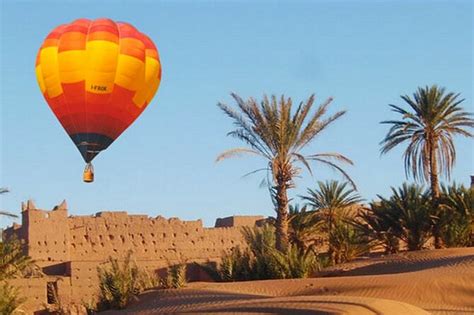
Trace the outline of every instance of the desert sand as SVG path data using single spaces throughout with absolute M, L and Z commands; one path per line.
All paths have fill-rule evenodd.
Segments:
M 460 248 L 403 253 L 384 257 L 363 259 L 324 270 L 317 277 L 308 279 L 255 281 L 226 283 L 208 283 L 202 282 L 190 283 L 185 288 L 177 290 L 153 290 L 143 293 L 137 302 L 133 303 L 127 310 L 108 312 L 115 314 L 147 314 L 170 313 L 254 313 L 310 314 L 474 314 L 474 248 Z

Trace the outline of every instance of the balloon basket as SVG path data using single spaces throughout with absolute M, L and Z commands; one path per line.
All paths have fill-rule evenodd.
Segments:
M 83 177 L 83 181 L 87 183 L 90 183 L 94 181 L 94 171 L 93 167 L 91 163 L 88 163 L 85 168 L 84 170 Z

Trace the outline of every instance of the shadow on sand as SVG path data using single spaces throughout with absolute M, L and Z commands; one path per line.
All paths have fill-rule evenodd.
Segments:
M 466 255 L 468 256 L 431 258 L 423 262 L 414 260 L 414 261 L 408 259 L 405 261 L 402 259 L 395 261 L 383 261 L 364 266 L 358 267 L 348 270 L 332 270 L 321 274 L 322 277 L 345 276 L 381 275 L 382 274 L 393 274 L 411 272 L 425 270 L 442 267 L 446 267 L 461 264 L 474 263 L 474 255 Z

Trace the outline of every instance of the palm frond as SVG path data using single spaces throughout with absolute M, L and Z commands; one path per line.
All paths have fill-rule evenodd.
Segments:
M 12 238 L 0 243 L 0 281 L 17 277 L 22 277 L 30 275 L 35 272 L 36 266 L 33 260 L 28 256 L 24 254 L 25 250 L 25 246 L 16 238 Z
M 223 152 L 216 158 L 216 162 L 222 161 L 222 160 L 230 158 L 239 157 L 245 154 L 251 154 L 259 156 L 261 156 L 261 153 L 255 150 L 246 148 L 235 148 Z
M 403 155 L 406 177 L 413 176 L 415 180 L 425 182 L 430 180 L 430 174 L 441 175 L 449 179 L 453 167 L 456 159 L 456 151 L 453 140 L 454 135 L 460 135 L 466 137 L 473 137 L 472 131 L 474 124 L 473 114 L 466 111 L 460 106 L 465 99 L 460 99 L 460 95 L 452 92 L 447 93 L 445 88 L 434 85 L 419 88 L 412 96 L 404 95 L 400 97 L 408 106 L 408 110 L 396 105 L 389 105 L 392 111 L 401 116 L 401 120 L 387 120 L 380 122 L 391 126 L 387 134 L 381 142 L 381 154 L 385 154 L 403 144 L 407 145 Z M 435 169 L 431 169 L 435 165 L 439 166 Z M 429 162 L 436 159 L 436 163 Z
M 13 218 L 18 218 L 18 215 L 13 214 L 9 212 L 4 211 L 0 211 L 0 216 L 5 216 Z
M 346 171 L 341 167 L 335 163 L 327 160 L 328 159 L 316 157 L 310 159 L 321 163 L 324 164 L 337 171 L 342 175 L 344 179 L 348 181 L 355 190 L 357 190 L 357 187 L 355 183 Z
M 245 100 L 233 92 L 231 95 L 237 104 L 237 109 L 222 103 L 218 103 L 218 107 L 232 119 L 237 128 L 227 134 L 241 140 L 249 146 L 249 148 L 238 148 L 226 151 L 217 157 L 217 161 L 230 157 L 239 156 L 245 153 L 249 153 L 262 156 L 268 160 L 274 178 L 278 178 L 279 172 L 286 172 L 285 178 L 288 183 L 293 182 L 292 177 L 299 175 L 299 168 L 293 163 L 300 163 L 312 174 L 311 166 L 308 160 L 300 151 L 311 142 L 314 138 L 345 113 L 341 111 L 324 119 L 323 117 L 327 112 L 328 107 L 332 100 L 332 97 L 319 106 L 313 114 L 311 111 L 315 98 L 312 94 L 305 102 L 301 102 L 294 113 L 292 109 L 293 105 L 291 98 L 273 96 L 269 97 L 265 95 L 259 104 L 253 97 Z M 320 153 L 312 156 L 322 159 L 333 159 L 338 162 L 347 163 L 352 165 L 352 161 L 342 155 L 335 153 Z M 335 163 L 330 163 L 330 167 L 334 168 Z M 343 169 L 338 166 L 336 169 Z

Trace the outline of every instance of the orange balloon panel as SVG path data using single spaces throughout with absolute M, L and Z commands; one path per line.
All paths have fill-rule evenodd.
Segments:
M 46 38 L 38 53 L 36 64 L 36 75 L 41 90 L 48 104 L 81 153 L 86 162 L 90 162 L 101 151 L 106 149 L 143 111 L 151 101 L 157 90 L 161 80 L 161 66 L 157 49 L 149 37 L 141 33 L 130 24 L 104 19 L 91 20 L 79 19 L 71 23 L 58 26 Z

